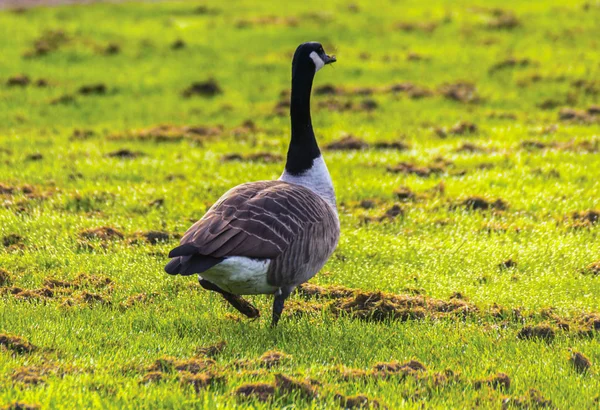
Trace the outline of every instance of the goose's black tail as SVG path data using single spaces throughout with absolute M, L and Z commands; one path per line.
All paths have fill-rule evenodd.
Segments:
M 168 256 L 172 258 L 165 267 L 165 271 L 169 274 L 174 275 L 189 275 L 201 273 L 222 262 L 225 258 L 218 258 L 210 256 L 202 255 L 195 253 L 196 249 L 195 247 L 188 244 L 184 244 L 172 250 Z

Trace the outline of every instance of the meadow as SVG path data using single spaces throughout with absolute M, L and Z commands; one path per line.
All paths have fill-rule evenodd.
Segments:
M 583 409 L 600 407 L 600 178 L 600 5 L 597 1 L 383 0 L 275 2 L 206 0 L 165 2 L 78 5 L 0 10 L 0 407 L 57 409 L 260 408 L 538 408 Z M 336 188 L 342 231 L 339 247 L 321 272 L 290 298 L 278 328 L 270 328 L 271 296 L 248 297 L 263 313 L 257 321 L 244 319 L 215 294 L 203 290 L 194 277 L 171 277 L 162 270 L 180 236 L 229 188 L 248 180 L 277 179 L 282 170 L 289 137 L 290 60 L 298 43 L 317 39 L 339 62 L 320 71 L 314 80 L 312 122 Z

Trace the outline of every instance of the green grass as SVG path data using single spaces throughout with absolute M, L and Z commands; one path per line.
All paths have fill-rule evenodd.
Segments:
M 597 30 L 600 8 L 596 2 L 569 4 L 555 0 L 520 2 L 483 1 L 381 2 L 356 1 L 357 12 L 341 1 L 276 3 L 241 0 L 232 2 L 202 1 L 210 13 L 196 13 L 197 2 L 76 6 L 0 12 L 0 183 L 16 191 L 0 195 L 0 239 L 19 234 L 16 245 L 0 243 L 0 267 L 11 275 L 0 297 L 0 332 L 24 337 L 39 348 L 23 355 L 0 349 L 0 405 L 20 401 L 52 408 L 214 408 L 249 407 L 326 408 L 337 404 L 333 394 L 364 394 L 392 408 L 500 408 L 505 397 L 519 397 L 535 387 L 558 408 L 594 408 L 600 389 L 600 334 L 558 329 L 554 341 L 517 339 L 522 326 L 547 322 L 557 327 L 547 309 L 566 319 L 600 311 L 600 277 L 581 272 L 600 257 L 600 223 L 577 227 L 572 213 L 600 208 L 600 115 L 585 122 L 558 120 L 561 106 L 584 110 L 600 101 L 600 57 Z M 412 100 L 404 93 L 375 92 L 372 96 L 314 96 L 313 122 L 321 147 L 350 133 L 369 142 L 403 140 L 409 150 L 323 151 L 336 187 L 342 227 L 340 247 L 313 283 L 403 294 L 416 289 L 428 297 L 445 300 L 458 291 L 479 309 L 466 316 L 377 323 L 333 315 L 326 307 L 318 315 L 284 316 L 278 329 L 269 328 L 271 297 L 248 297 L 263 312 L 259 321 L 242 320 L 215 295 L 201 289 L 194 278 L 170 277 L 161 270 L 178 238 L 227 189 L 245 181 L 278 178 L 283 163 L 221 162 L 223 154 L 268 152 L 285 156 L 289 134 L 287 117 L 272 113 L 282 91 L 289 88 L 291 56 L 298 43 L 318 39 L 339 62 L 318 72 L 314 86 L 330 84 L 350 90 L 409 82 L 434 91 L 432 96 Z M 196 392 L 171 371 L 160 383 L 140 384 L 145 368 L 161 356 L 191 357 L 197 347 L 226 341 L 215 367 L 228 381 Z M 10 295 L 9 288 L 40 289 L 45 278 L 72 280 L 80 273 L 110 277 L 112 288 L 85 285 L 86 290 L 100 295 L 109 303 L 63 303 L 67 295 L 31 301 Z M 451 369 L 460 376 L 452 383 L 434 386 L 428 378 L 341 380 L 337 367 L 369 369 L 377 362 L 417 359 L 428 367 L 427 375 Z M 321 380 L 320 398 L 312 400 L 279 391 L 270 403 L 237 399 L 232 392 L 245 382 L 273 382 L 273 372 Z M 185 138 L 171 143 L 122 137 L 157 124 L 224 126 L 222 135 L 197 141 Z M 274 348 L 292 357 L 264 374 L 232 369 L 234 359 L 253 359 Z M 453 163 L 441 173 L 427 177 L 390 173 L 386 169 L 403 161 L 428 166 L 439 156 Z M 24 57 L 36 39 L 49 30 L 63 30 L 68 40 L 46 56 Z M 444 83 L 475 83 L 479 100 L 468 103 L 447 99 L 437 91 Z M 224 92 L 214 97 L 183 98 L 180 93 L 192 83 L 214 77 Z M 368 98 L 378 102 L 375 111 L 338 112 L 318 107 L 325 100 L 360 102 Z M 393 191 L 404 185 L 418 194 L 418 200 L 399 203 L 405 214 L 392 220 L 376 220 L 397 201 Z M 106 242 L 81 240 L 81 230 L 110 225 L 127 237 Z M 37 386 L 13 381 L 15 369 L 24 366 L 52 369 Z M 507 210 L 473 211 L 459 204 L 473 196 L 505 200 Z M 512 11 L 521 24 L 507 29 L 489 29 L 493 6 Z M 512 378 L 509 390 L 476 389 L 473 382 L 502 371 Z M 439 137 L 433 129 L 453 126 L 459 120 L 477 124 L 476 134 Z M 137 231 L 168 231 L 174 238 L 154 245 L 130 241 Z M 48 81 L 49 87 L 8 87 L 5 81 L 18 74 Z M 585 354 L 593 363 L 589 371 L 579 374 L 568 361 L 571 349 Z M 523 312 L 522 321 L 510 314 L 498 319 L 488 313 L 494 304 Z M 399 22 L 438 23 L 434 31 L 396 29 Z M 81 85 L 105 83 L 106 95 L 79 95 Z M 145 154 L 133 159 L 108 158 L 107 153 L 124 148 Z M 530 63 L 489 72 L 492 66 L 511 57 Z M 232 130 L 250 119 L 258 129 L 235 137 Z M 140 292 L 155 296 L 126 309 L 122 304 Z M 524 149 L 523 140 L 558 145 L 544 149 Z M 456 151 L 465 142 L 487 149 L 480 153 Z M 88 139 L 72 138 L 74 128 L 94 131 Z M 110 44 L 118 44 L 121 52 L 109 56 L 102 52 Z M 63 94 L 75 97 L 69 104 L 50 104 Z M 510 258 L 518 265 L 505 271 L 497 266 Z M 365 211 L 357 205 L 368 198 L 376 205 Z M 183 50 L 170 49 L 177 38 L 186 42 Z M 557 107 L 543 110 L 538 106 L 550 99 Z M 20 192 L 23 185 L 33 186 L 33 197 Z M 252 24 L 265 15 L 283 18 Z M 408 60 L 408 53 L 419 53 L 423 60 Z M 444 193 L 432 193 L 442 182 Z M 592 149 L 576 148 L 587 141 Z M 542 131 L 557 123 L 555 132 Z M 27 159 L 40 152 L 42 160 Z M 161 198 L 162 206 L 148 205 Z M 290 300 L 304 303 L 298 294 Z

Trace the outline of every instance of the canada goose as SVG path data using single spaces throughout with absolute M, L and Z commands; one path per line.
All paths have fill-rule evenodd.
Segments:
M 252 182 L 239 185 L 226 192 L 197 223 L 188 229 L 178 246 L 169 253 L 171 260 L 165 267 L 166 273 L 185 275 L 199 274 L 201 287 L 220 293 L 234 307 L 248 317 L 259 317 L 258 310 L 239 296 L 253 294 L 274 294 L 272 325 L 276 326 L 283 310 L 285 300 L 297 286 L 309 280 L 321 269 L 336 248 L 340 233 L 334 189 L 330 175 L 321 154 L 312 128 L 310 112 L 310 94 L 315 73 L 325 65 L 336 61 L 335 56 L 328 56 L 318 42 L 307 42 L 297 48 L 292 61 L 291 136 L 284 172 L 278 180 Z

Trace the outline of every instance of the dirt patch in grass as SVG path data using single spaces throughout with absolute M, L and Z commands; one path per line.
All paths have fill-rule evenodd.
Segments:
M 23 57 L 28 58 L 40 57 L 56 51 L 70 41 L 70 38 L 63 30 L 58 29 L 54 30 L 48 30 L 42 33 L 34 42 L 31 49 L 27 51 L 23 54 Z
M 494 210 L 503 211 L 508 209 L 509 207 L 508 203 L 504 200 L 500 198 L 494 200 L 481 197 L 477 196 L 472 196 L 460 201 L 460 205 L 464 207 L 469 210 Z
M 101 50 L 102 54 L 107 55 L 105 56 L 110 56 L 119 54 L 121 51 L 121 47 L 119 44 L 115 43 L 109 43 Z
M 287 17 L 272 15 L 268 15 L 266 16 L 259 16 L 251 18 L 241 19 L 235 23 L 235 27 L 239 29 L 243 29 L 248 28 L 259 25 L 262 26 L 276 26 L 295 27 L 300 23 L 298 18 L 289 16 Z
M 11 284 L 12 282 L 12 276 L 9 272 L 5 270 L 0 268 L 0 286 L 6 286 Z
M 489 377 L 484 379 L 477 380 L 473 383 L 474 389 L 480 389 L 485 386 L 489 386 L 495 389 L 508 390 L 511 384 L 511 378 L 506 374 L 501 372 Z
M 162 372 L 158 371 L 152 371 L 145 374 L 140 382 L 140 384 L 158 383 L 159 382 L 163 380 L 164 375 Z
M 8 404 L 0 408 L 3 410 L 38 410 L 42 407 L 38 404 L 33 404 L 20 401 L 16 401 Z
M 143 153 L 138 151 L 134 151 L 127 149 L 118 149 L 120 150 L 113 151 L 106 154 L 107 157 L 117 158 L 124 159 L 132 159 L 140 157 L 146 155 Z
M 600 260 L 592 263 L 586 266 L 582 271 L 582 273 L 588 275 L 599 276 L 600 274 Z M 2 278 L 2 273 L 0 270 L 0 284 L 2 283 L 1 276 Z
M 43 159 L 43 155 L 40 153 L 33 153 L 27 155 L 26 158 L 27 161 L 39 161 Z
M 460 153 L 484 153 L 489 152 L 489 149 L 484 147 L 479 146 L 472 143 L 464 143 L 459 147 L 457 148 L 453 151 Z
M 297 288 L 296 293 L 306 298 L 310 298 L 314 297 L 318 298 L 335 299 L 343 298 L 351 296 L 356 292 L 356 289 L 353 289 L 342 286 L 333 286 L 325 287 L 312 284 L 308 283 L 304 283 Z
M 74 129 L 70 138 L 70 140 L 76 141 L 80 141 L 87 140 L 95 136 L 96 134 L 94 130 L 86 129 Z
M 328 150 L 340 150 L 344 151 L 355 150 L 360 150 L 367 149 L 369 145 L 368 143 L 361 139 L 349 134 L 345 136 L 341 139 L 330 143 L 324 147 Z
M 352 297 L 335 300 L 329 307 L 334 316 L 344 314 L 354 318 L 370 321 L 397 320 L 405 321 L 422 319 L 428 317 L 438 318 L 451 315 L 462 316 L 478 311 L 476 307 L 468 302 L 460 300 L 443 301 L 419 295 L 398 295 L 381 292 L 367 292 L 357 291 Z
M 275 375 L 275 386 L 283 393 L 291 393 L 298 392 L 302 396 L 309 399 L 313 399 L 318 397 L 318 392 L 314 386 L 310 382 L 306 381 L 297 380 L 284 375 L 279 373 Z
M 433 175 L 437 175 L 442 174 L 446 171 L 446 164 L 441 161 L 436 161 L 429 165 L 419 165 L 412 163 L 405 162 L 401 162 L 396 165 L 387 167 L 387 171 L 393 173 L 397 174 L 398 173 L 408 175 L 416 175 L 420 177 L 429 177 Z
M 102 95 L 106 94 L 107 90 L 107 86 L 105 84 L 101 83 L 96 83 L 94 84 L 89 84 L 81 86 L 78 91 L 79 94 L 88 96 L 91 95 Z
M 275 393 L 275 386 L 271 384 L 263 383 L 248 383 L 242 385 L 235 390 L 234 395 L 239 398 L 244 399 L 256 399 L 260 401 L 264 402 L 268 401 L 272 399 Z
M 182 91 L 182 97 L 189 98 L 194 96 L 211 97 L 224 93 L 220 86 L 215 79 L 211 78 L 205 81 L 192 83 L 189 87 Z
M 196 374 L 204 371 L 214 366 L 216 361 L 208 358 L 200 358 L 178 359 L 168 356 L 164 356 L 155 360 L 151 365 L 147 366 L 145 370 L 148 372 L 158 372 L 169 373 L 174 371 L 181 372 L 185 372 L 191 374 Z
M 452 100 L 464 103 L 475 103 L 480 101 L 480 98 L 477 93 L 477 88 L 474 83 L 466 82 L 458 82 L 454 83 L 446 83 L 439 87 L 439 92 L 445 97 Z
M 239 154 L 237 153 L 227 154 L 221 157 L 221 161 L 224 162 L 238 161 L 245 162 L 251 162 L 274 163 L 279 163 L 283 161 L 283 157 L 277 154 L 273 154 L 268 152 L 257 152 L 259 153 L 245 154 Z
M 499 264 L 498 267 L 502 270 L 506 270 L 514 268 L 518 266 L 518 263 L 512 259 L 507 259 Z
M 51 277 L 44 279 L 44 286 L 53 290 L 62 289 L 79 289 L 87 287 L 95 289 L 106 289 L 109 291 L 113 290 L 114 284 L 113 280 L 106 276 L 92 275 L 84 273 L 80 273 L 71 281 L 67 281 L 54 278 Z
M 170 48 L 173 50 L 178 50 L 182 49 L 186 47 L 186 45 L 185 41 L 181 39 L 178 39 L 171 43 Z
M 188 140 L 199 143 L 209 138 L 222 135 L 223 131 L 223 126 L 181 126 L 168 124 L 165 124 L 145 129 L 134 130 L 119 134 L 113 134 L 107 138 L 114 140 L 129 140 L 150 141 L 159 143 L 164 142 L 177 142 L 183 140 Z
M 420 362 L 416 360 L 412 360 L 404 363 L 394 362 L 384 362 L 376 363 L 373 367 L 374 371 L 378 372 L 382 372 L 390 374 L 402 373 L 409 372 L 407 373 L 426 371 L 426 367 Z
M 172 239 L 177 239 L 178 235 L 162 231 L 146 231 L 144 232 L 137 232 L 133 234 L 130 240 L 130 244 L 138 244 L 145 243 L 153 245 L 170 241 Z
M 48 373 L 42 370 L 35 367 L 22 367 L 14 370 L 11 376 L 11 380 L 16 383 L 20 383 L 24 385 L 37 385 L 45 383 L 46 379 L 45 375 Z
M 440 23 L 433 21 L 417 21 L 415 22 L 399 22 L 394 25 L 395 29 L 406 32 L 417 32 L 415 31 L 426 33 L 433 33 Z
M 152 302 L 155 298 L 159 296 L 159 294 L 154 292 L 152 293 L 146 293 L 141 293 L 129 296 L 124 302 L 121 302 L 120 307 L 123 309 L 127 309 L 131 308 L 135 306 L 148 304 Z
M 450 135 L 470 135 L 474 134 L 478 132 L 478 128 L 476 124 L 469 122 L 464 121 L 460 121 L 448 129 L 447 127 L 439 127 L 435 128 L 435 132 L 439 137 L 444 138 Z
M 104 227 L 93 228 L 87 229 L 79 232 L 78 236 L 82 239 L 86 240 L 90 240 L 111 241 L 123 239 L 125 236 L 123 233 L 116 229 L 108 226 L 102 226 Z
M 363 150 L 368 148 L 383 149 L 389 149 L 402 151 L 410 148 L 407 144 L 401 141 L 382 141 L 371 144 L 353 135 L 349 134 L 340 139 L 330 143 L 324 147 L 328 150 L 348 151 L 355 150 Z
M 180 376 L 180 380 L 181 384 L 186 385 L 192 385 L 197 394 L 207 387 L 219 383 L 224 383 L 226 380 L 226 376 L 212 372 L 194 373 L 190 373 L 183 371 Z
M 221 354 L 227 346 L 227 342 L 221 341 L 214 344 L 207 346 L 200 346 L 195 349 L 195 354 L 196 356 L 213 358 Z
M 22 354 L 31 353 L 37 349 L 37 347 L 24 338 L 19 336 L 7 334 L 0 334 L 0 347 L 18 354 Z
M 547 342 L 552 342 L 556 335 L 556 329 L 548 324 L 540 324 L 532 326 L 526 326 L 521 329 L 517 334 L 517 338 L 526 340 L 527 339 L 538 339 L 543 340 Z
M 577 211 L 573 212 L 567 220 L 571 219 L 570 220 L 570 226 L 573 228 L 589 228 L 596 225 L 600 223 L 600 210 L 587 210 L 585 211 Z
M 345 409 L 366 408 L 386 408 L 379 401 L 375 399 L 371 399 L 364 395 L 346 396 L 342 394 L 338 393 L 334 396 L 339 403 L 341 407 Z
M 510 11 L 497 8 L 488 10 L 490 16 L 488 20 L 485 24 L 485 28 L 492 30 L 511 30 L 516 28 L 520 26 L 521 22 L 515 14 L 511 11 Z
M 555 408 L 551 400 L 545 398 L 539 390 L 532 388 L 526 393 L 522 396 L 513 398 L 509 397 L 502 400 L 502 410 L 513 408 L 524 409 L 551 408 Z
M 595 107 L 588 110 L 583 110 L 572 108 L 563 108 L 559 111 L 558 116 L 559 120 L 564 121 L 576 123 L 581 123 L 588 124 L 596 122 L 598 118 Z
M 284 353 L 280 351 L 275 350 L 271 350 L 264 353 L 260 358 L 256 359 L 240 359 L 233 362 L 232 365 L 237 368 L 246 368 L 255 366 L 262 367 L 269 369 L 273 367 L 277 366 L 282 362 L 290 360 L 291 356 Z
M 31 81 L 30 77 L 24 74 L 20 74 L 8 78 L 6 82 L 6 85 L 10 87 L 17 86 L 24 87 L 28 86 L 31 82 Z
M 490 67 L 489 72 L 491 74 L 503 70 L 511 68 L 523 68 L 528 67 L 534 63 L 528 58 L 519 59 L 514 57 L 510 57 L 495 64 Z
M 580 373 L 584 373 L 588 371 L 591 367 L 592 363 L 589 358 L 582 353 L 574 351 L 572 351 L 570 356 L 569 361 L 576 371 Z
M 67 105 L 74 104 L 76 101 L 75 97 L 69 94 L 67 94 L 51 99 L 49 103 L 52 105 Z
M 404 186 L 398 188 L 394 190 L 394 195 L 398 200 L 406 202 L 414 200 L 417 198 L 417 194 L 410 189 L 410 188 Z

